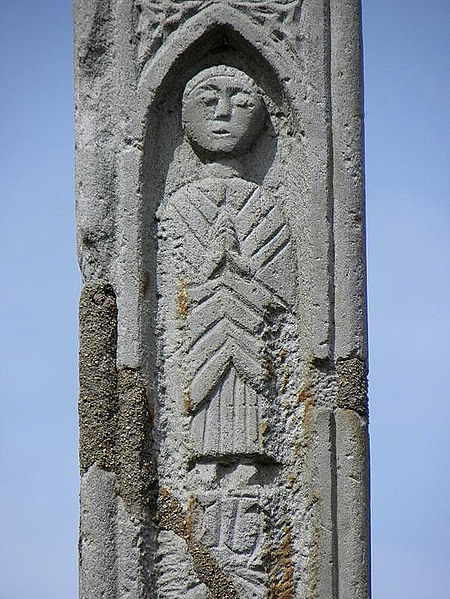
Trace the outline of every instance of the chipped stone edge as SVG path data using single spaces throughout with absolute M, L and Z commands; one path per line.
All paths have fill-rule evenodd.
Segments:
M 336 596 L 357 599 L 369 599 L 371 595 L 370 578 L 369 438 L 368 431 L 367 374 L 367 309 L 366 286 L 364 145 L 363 73 L 361 0 L 353 0 L 343 3 L 338 0 L 329 0 L 330 11 L 332 140 L 333 154 L 334 282 L 335 301 L 334 314 L 335 325 L 334 354 L 338 387 L 334 412 L 336 459 L 335 475 L 336 479 Z
M 367 368 L 365 363 L 359 358 L 351 358 L 347 359 L 338 359 L 336 362 L 336 369 L 338 386 L 337 393 L 337 407 L 352 410 L 363 416 L 368 416 L 368 397 Z
M 142 598 L 151 596 L 152 576 L 144 573 L 152 572 L 154 519 L 156 512 L 156 475 L 151 453 L 152 443 L 152 409 L 146 388 L 138 371 L 131 368 L 116 368 L 117 335 L 117 306 L 113 286 L 103 282 L 85 284 L 80 297 L 80 395 L 79 406 L 80 428 L 80 468 L 82 477 L 80 496 L 81 508 L 79 549 L 80 553 L 80 599 L 121 598 Z

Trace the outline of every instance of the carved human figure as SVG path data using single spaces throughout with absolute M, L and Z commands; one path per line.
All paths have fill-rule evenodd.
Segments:
M 185 403 L 191 415 L 191 438 L 196 456 L 259 455 L 266 453 L 262 446 L 261 429 L 267 383 L 267 354 L 264 338 L 270 309 L 288 310 L 292 302 L 295 264 L 289 230 L 280 205 L 254 182 L 246 180 L 239 172 L 240 157 L 251 149 L 264 130 L 267 113 L 261 94 L 253 80 L 237 69 L 221 65 L 202 71 L 187 83 L 183 97 L 183 128 L 189 142 L 207 165 L 199 180 L 182 187 L 166 200 L 165 225 L 173 241 L 177 280 L 184 286 L 189 305 L 188 315 L 187 374 Z
M 269 403 L 278 401 L 270 379 L 268 339 L 276 337 L 288 312 L 292 312 L 295 293 L 296 262 L 289 227 L 278 200 L 244 174 L 243 156 L 258 151 L 256 143 L 265 130 L 269 118 L 261 92 L 252 79 L 237 69 L 220 65 L 202 71 L 187 83 L 182 99 L 182 118 L 184 135 L 203 163 L 196 180 L 183 185 L 166 196 L 159 212 L 160 224 L 161 279 L 172 297 L 178 297 L 165 314 L 164 330 L 175 340 L 166 352 L 166 379 L 173 389 L 167 393 L 167 402 L 176 410 L 189 416 L 188 441 L 191 451 L 190 492 L 195 494 L 193 517 L 193 534 L 215 557 L 233 581 L 239 597 L 264 597 L 266 576 L 261 559 L 265 535 L 264 506 L 270 494 L 268 472 L 260 476 L 260 468 L 270 471 L 269 461 L 274 459 L 262 437 Z M 192 591 L 181 590 L 186 581 L 178 579 L 178 569 L 172 565 L 174 555 L 179 556 L 176 541 L 161 535 L 160 553 L 170 575 L 162 586 L 164 597 L 186 596 L 199 599 L 210 595 L 192 580 Z M 183 401 L 174 381 L 182 382 L 184 393 Z

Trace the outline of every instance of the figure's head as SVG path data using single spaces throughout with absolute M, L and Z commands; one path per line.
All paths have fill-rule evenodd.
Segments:
M 188 138 L 196 146 L 213 155 L 239 155 L 245 153 L 262 132 L 266 116 L 265 107 L 258 88 L 253 80 L 240 70 L 222 64 L 202 71 L 187 83 L 183 96 L 183 125 Z

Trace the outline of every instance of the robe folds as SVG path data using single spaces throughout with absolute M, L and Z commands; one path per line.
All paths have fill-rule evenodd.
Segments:
M 191 443 L 196 456 L 215 459 L 226 456 L 251 456 L 264 454 L 261 441 L 261 423 L 266 401 L 274 401 L 267 392 L 267 338 L 271 315 L 292 310 L 295 290 L 296 265 L 294 249 L 287 220 L 277 200 L 255 183 L 238 177 L 207 177 L 186 185 L 167 197 L 160 213 L 162 224 L 171 245 L 169 270 L 173 285 L 182 295 L 181 309 L 185 316 L 185 406 L 191 416 Z

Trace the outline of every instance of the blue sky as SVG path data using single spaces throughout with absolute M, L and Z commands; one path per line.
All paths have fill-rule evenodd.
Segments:
M 450 586 L 449 361 L 446 351 L 450 341 L 450 230 L 449 163 L 449 0 L 364 0 L 369 293 L 373 551 L 373 590 L 375 599 L 448 599 Z M 48 0 L 11 3 L 0 0 L 1 80 L 0 121 L 0 266 L 2 327 L 1 334 L 1 430 L 0 599 L 75 599 L 77 594 L 76 550 L 78 511 L 77 423 L 77 306 L 80 282 L 75 255 L 73 174 L 72 30 L 70 1 Z

